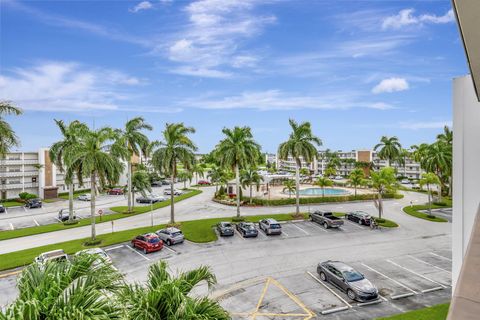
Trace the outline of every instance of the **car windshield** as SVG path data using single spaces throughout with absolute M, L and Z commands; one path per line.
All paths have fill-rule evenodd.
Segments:
M 182 235 L 182 232 L 178 231 L 180 232 L 175 232 L 171 233 L 171 236 L 174 237 Z
M 232 226 L 230 225 L 232 224 L 227 223 L 223 224 L 223 227 L 227 228 L 231 228 Z
M 364 276 L 360 273 L 355 270 L 351 269 L 353 270 L 344 271 L 343 274 L 344 278 L 349 282 L 353 282 L 363 280 L 364 278 Z
M 250 230 L 254 230 L 255 228 L 253 224 L 246 224 L 244 225 L 246 229 Z
M 150 238 L 146 241 L 149 243 L 157 243 L 161 240 L 160 239 L 156 237 L 151 237 L 153 238 Z
M 282 227 L 278 224 L 270 224 L 270 228 L 273 229 L 279 229 Z

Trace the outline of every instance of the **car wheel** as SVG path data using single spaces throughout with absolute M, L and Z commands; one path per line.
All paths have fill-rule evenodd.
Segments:
M 319 275 L 321 280 L 323 281 L 327 281 L 327 280 L 326 276 L 324 272 L 320 272 L 320 274 Z
M 326 222 L 325 221 L 323 225 L 325 229 L 328 229 L 328 223 Z
M 148 253 L 146 248 L 144 248 L 143 251 L 144 254 L 147 254 Z
M 171 240 L 168 239 L 166 242 L 167 246 L 171 246 L 172 242 L 171 244 Z
M 363 220 L 359 220 L 358 222 L 361 226 L 362 225 L 364 224 Z
M 354 292 L 350 289 L 347 290 L 347 297 L 348 295 L 349 299 L 354 300 L 356 299 L 356 296 Z

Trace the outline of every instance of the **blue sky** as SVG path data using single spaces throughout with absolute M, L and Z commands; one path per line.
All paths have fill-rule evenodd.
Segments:
M 194 139 L 202 152 L 207 152 L 221 139 L 221 128 L 239 125 L 249 125 L 265 151 L 274 152 L 279 144 L 289 136 L 288 118 L 311 122 L 315 133 L 322 138 L 325 148 L 350 150 L 373 147 L 382 135 L 397 135 L 405 146 L 432 140 L 445 124 L 451 124 L 451 79 L 469 72 L 449 1 L 343 1 L 209 0 L 187 1 L 171 0 L 131 1 L 1 1 L 0 98 L 13 101 L 25 110 L 24 116 L 9 119 L 22 140 L 22 151 L 48 146 L 60 137 L 52 119 L 81 120 L 98 127 L 105 125 L 120 127 L 128 119 L 141 114 L 156 129 L 148 135 L 157 140 L 166 122 L 183 122 L 197 129 Z

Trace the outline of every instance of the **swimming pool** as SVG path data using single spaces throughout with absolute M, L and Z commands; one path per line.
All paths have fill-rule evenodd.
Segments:
M 300 195 L 310 196 L 317 195 L 323 195 L 322 189 L 317 187 L 311 187 L 313 188 L 300 189 L 299 192 Z M 324 192 L 325 196 L 329 196 L 346 195 L 350 193 L 347 190 L 334 188 L 324 188 Z

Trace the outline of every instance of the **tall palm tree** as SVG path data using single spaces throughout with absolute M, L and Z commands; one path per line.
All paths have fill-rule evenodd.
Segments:
M 384 167 L 378 171 L 372 172 L 371 175 L 371 183 L 372 187 L 376 190 L 378 197 L 378 201 L 379 219 L 382 219 L 383 209 L 383 200 L 382 196 L 388 191 L 394 191 L 396 187 L 397 181 L 396 182 L 395 172 L 394 168 L 390 167 Z
M 125 146 L 114 142 L 119 138 L 115 131 L 107 127 L 96 130 L 88 130 L 83 134 L 75 148 L 65 154 L 65 165 L 74 168 L 79 172 L 80 184 L 83 184 L 82 177 L 89 177 L 91 182 L 91 199 L 90 203 L 91 215 L 91 240 L 95 242 L 96 236 L 95 224 L 96 198 L 96 191 L 99 185 L 103 187 L 107 185 L 114 185 L 118 182 L 120 175 L 124 169 L 124 167 L 120 160 L 126 158 L 129 152 Z
M 431 186 L 436 185 L 440 185 L 440 180 L 436 174 L 432 173 L 425 173 L 421 175 L 423 176 L 422 177 L 419 182 L 419 183 L 422 189 L 425 184 L 427 187 L 428 196 L 429 212 L 429 216 L 432 216 L 431 209 L 432 205 Z
M 18 298 L 3 311 L 0 311 L 0 319 L 10 320 L 21 319 L 98 319 L 102 320 L 113 319 L 120 319 L 123 307 L 112 298 L 113 294 L 123 286 L 122 275 L 110 264 L 98 263 L 99 256 L 87 254 L 82 254 L 73 257 L 70 262 L 53 261 L 43 265 L 36 263 L 31 264 L 23 269 L 17 283 L 18 293 Z
M 307 163 L 311 163 L 318 154 L 316 147 L 321 146 L 321 140 L 312 133 L 310 122 L 304 122 L 299 124 L 292 119 L 288 120 L 292 130 L 288 140 L 280 144 L 278 151 L 279 158 L 286 161 L 290 156 L 295 160 L 296 164 L 295 172 L 296 176 L 296 214 L 299 215 L 300 211 L 299 190 L 300 184 L 300 172 L 302 158 Z
M 195 175 L 195 181 L 198 185 L 199 178 L 204 178 L 206 166 L 205 163 L 195 163 L 191 170 L 191 173 Z
M 387 160 L 389 166 L 391 166 L 391 162 L 397 159 L 400 153 L 401 145 L 397 137 L 393 136 L 393 137 L 382 136 L 380 142 L 374 147 L 374 151 L 381 150 L 378 153 L 379 158 L 383 160 Z
M 250 205 L 252 202 L 252 189 L 253 185 L 255 185 L 258 192 L 260 184 L 263 180 L 262 176 L 256 170 L 252 168 L 247 168 L 249 169 L 242 170 L 240 176 L 242 187 L 249 187 L 249 189 Z
M 325 177 L 319 177 L 314 183 L 314 185 L 321 187 L 322 191 L 322 197 L 326 196 L 325 195 L 325 187 L 328 187 L 333 185 L 333 181 Z
M 215 193 L 219 192 L 218 191 L 218 182 L 219 184 L 222 180 L 222 176 L 224 175 L 224 171 L 222 168 L 215 165 L 210 169 L 210 170 L 207 176 L 209 179 L 211 183 L 215 185 Z
M 354 186 L 354 190 L 355 198 L 357 195 L 357 187 L 363 184 L 364 183 L 365 175 L 364 171 L 360 168 L 355 168 L 357 169 L 352 170 L 349 176 L 349 184 L 353 186 Z
M 399 152 L 397 161 L 399 165 L 401 165 L 403 168 L 403 176 L 406 177 L 406 168 L 407 160 L 410 156 L 410 152 L 407 150 L 403 148 L 401 148 Z
M 4 116 L 9 115 L 15 115 L 17 116 L 22 114 L 22 110 L 16 107 L 8 101 L 0 101 L 0 158 L 4 157 L 9 151 L 13 147 L 17 147 L 21 144 L 18 138 L 9 123 L 4 120 Z
M 171 177 L 171 201 L 170 205 L 171 209 L 170 219 L 170 223 L 175 223 L 174 210 L 174 185 L 177 174 L 177 164 L 182 164 L 185 170 L 190 170 L 195 162 L 195 157 L 194 153 L 197 149 L 197 147 L 189 137 L 189 134 L 195 133 L 195 129 L 192 127 L 187 127 L 182 123 L 167 123 L 163 133 L 163 137 L 164 141 L 160 142 L 158 149 L 154 151 L 152 158 L 152 164 L 154 168 L 162 173 Z
M 168 265 L 164 260 L 150 266 L 148 279 L 145 287 L 138 284 L 128 285 L 120 292 L 119 298 L 120 304 L 124 306 L 125 310 L 124 319 L 131 319 L 141 320 L 162 319 L 170 320 L 179 319 L 205 319 L 230 320 L 229 314 L 220 306 L 218 302 L 202 296 L 189 294 L 201 283 L 206 283 L 209 289 L 216 283 L 216 279 L 208 267 L 201 267 L 187 272 L 183 272 L 174 277 L 167 272 Z
M 448 126 L 444 126 L 444 130 L 442 134 L 437 135 L 437 140 L 445 143 L 449 145 L 453 145 L 453 132 Z
M 52 144 L 49 151 L 49 156 L 52 162 L 58 167 L 61 172 L 65 172 L 65 183 L 67 184 L 69 193 L 69 216 L 68 221 L 72 223 L 74 215 L 74 193 L 73 178 L 78 172 L 74 166 L 66 165 L 65 160 L 67 155 L 72 152 L 79 144 L 81 139 L 88 130 L 87 126 L 79 121 L 73 121 L 67 125 L 61 120 L 55 120 L 54 120 L 62 135 L 62 139 Z
M 441 182 L 442 182 L 442 178 L 447 177 L 451 175 L 452 167 L 452 147 L 440 141 L 437 141 L 429 146 L 425 154 L 424 163 L 426 171 L 435 173 L 439 178 Z M 442 183 L 438 184 L 438 201 L 441 202 L 442 200 Z
M 254 140 L 250 127 L 234 127 L 233 129 L 223 128 L 222 133 L 226 136 L 217 144 L 215 153 L 221 166 L 226 168 L 230 168 L 235 172 L 236 190 L 237 217 L 240 217 L 240 169 L 241 169 L 256 165 L 260 156 L 260 145 Z
M 124 129 L 118 129 L 117 131 L 119 138 L 117 142 L 118 143 L 128 149 L 128 153 L 126 158 L 127 164 L 127 185 L 128 211 L 131 212 L 133 199 L 132 194 L 132 164 L 134 156 L 141 156 L 140 153 L 145 154 L 148 152 L 149 140 L 142 130 L 153 130 L 152 126 L 146 123 L 143 117 L 136 117 L 126 122 Z
M 146 195 L 146 191 L 151 192 L 152 190 L 150 181 L 150 177 L 147 171 L 143 170 L 137 170 L 133 173 L 132 178 L 132 199 L 134 200 L 135 196 L 135 193 L 139 193 L 143 195 L 144 196 Z M 132 208 L 133 210 L 134 206 L 135 201 L 133 201 L 132 202 Z
M 178 172 L 178 177 L 180 180 L 184 182 L 184 189 L 188 188 L 187 187 L 186 185 L 187 181 L 191 184 L 193 177 L 193 176 L 192 172 L 185 170 L 181 170 L 183 171 Z
M 282 191 L 283 192 L 287 191 L 289 195 L 289 198 L 291 198 L 292 193 L 294 193 L 296 189 L 296 183 L 294 180 L 288 179 L 284 181 L 283 184 L 284 187 Z

